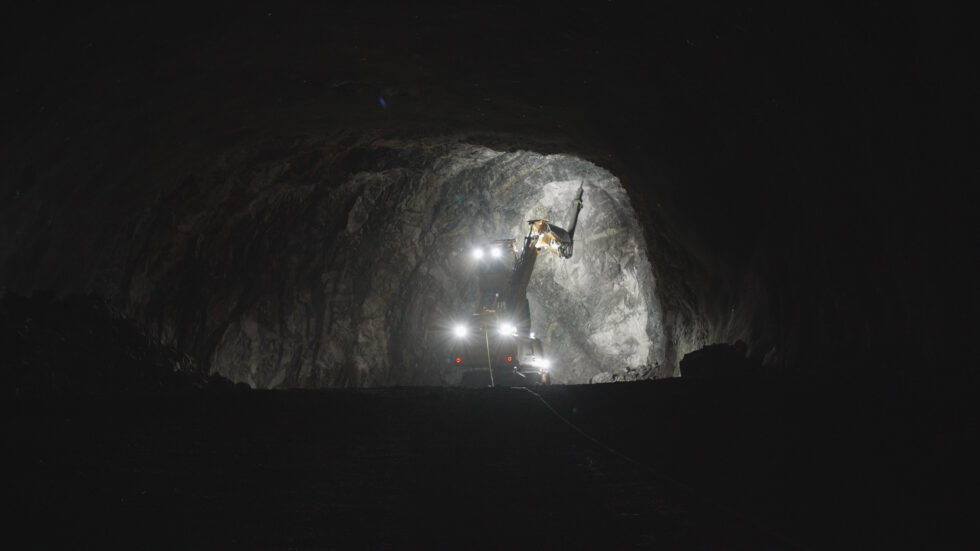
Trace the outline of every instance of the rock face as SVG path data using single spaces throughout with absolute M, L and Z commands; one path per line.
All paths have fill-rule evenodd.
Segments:
M 584 382 L 602 369 L 644 365 L 664 356 L 664 330 L 642 232 L 624 189 L 613 175 L 589 162 L 569 156 L 524 152 L 501 153 L 484 147 L 435 140 L 420 142 L 379 141 L 367 144 L 305 143 L 283 152 L 280 144 L 263 144 L 221 157 L 194 174 L 185 174 L 150 208 L 128 213 L 126 247 L 112 252 L 118 267 L 96 267 L 95 272 L 123 272 L 118 285 L 102 290 L 158 338 L 195 354 L 216 373 L 258 388 L 451 383 L 445 354 L 450 320 L 470 314 L 477 289 L 468 249 L 486 240 L 523 237 L 528 218 L 547 218 L 565 226 L 576 189 L 583 185 L 585 206 L 579 218 L 575 256 L 566 261 L 549 254 L 540 258 L 528 289 L 533 327 L 553 357 L 555 382 Z
M 558 380 L 585 381 L 593 374 L 661 362 L 665 376 L 677 375 L 680 358 L 709 344 L 742 342 L 768 367 L 821 371 L 837 365 L 911 371 L 976 364 L 973 305 L 975 230 L 968 144 L 936 121 L 968 121 L 942 81 L 965 74 L 943 43 L 952 34 L 925 32 L 917 43 L 936 48 L 934 60 L 867 34 L 876 11 L 813 12 L 788 23 L 775 11 L 710 8 L 687 2 L 658 6 L 659 15 L 640 17 L 614 4 L 527 12 L 443 7 L 312 4 L 302 9 L 234 9 L 197 3 L 189 10 L 27 9 L 5 36 L 12 43 L 0 105 L 0 292 L 97 295 L 141 325 L 146 333 L 237 379 L 259 386 L 368 385 L 442 381 L 437 325 L 469 309 L 459 253 L 468 237 L 519 237 L 525 216 L 549 216 L 565 224 L 570 189 L 583 180 L 588 190 L 575 259 L 542 259 L 530 293 L 537 332 L 568 359 Z M 904 42 L 924 20 L 917 13 L 897 18 L 896 36 Z
M 662 365 L 658 363 L 652 366 L 642 366 L 637 368 L 631 367 L 615 371 L 605 371 L 592 376 L 588 382 L 592 384 L 620 382 L 629 382 L 662 378 L 670 375 L 665 375 Z
M 450 382 L 454 370 L 446 369 L 445 350 L 449 320 L 469 314 L 475 295 L 475 280 L 468 252 L 472 245 L 488 240 L 523 236 L 526 220 L 543 216 L 562 223 L 578 185 L 584 185 L 586 208 L 581 215 L 575 256 L 570 261 L 542 257 L 529 287 L 533 328 L 554 356 L 556 382 L 583 382 L 605 365 L 642 365 L 663 351 L 663 332 L 651 268 L 645 257 L 641 232 L 624 190 L 614 176 L 591 164 L 568 156 L 544 156 L 529 152 L 501 153 L 475 146 L 430 144 L 421 149 L 388 144 L 364 150 L 383 170 L 355 172 L 338 185 L 317 181 L 314 174 L 295 175 L 308 181 L 295 192 L 282 190 L 259 208 L 253 203 L 230 215 L 239 222 L 225 229 L 230 237 L 249 232 L 256 219 L 293 219 L 287 230 L 268 228 L 249 239 L 259 246 L 242 251 L 236 264 L 264 279 L 260 287 L 230 270 L 218 270 L 213 277 L 233 279 L 199 314 L 216 338 L 210 357 L 213 371 L 257 387 L 343 385 L 367 386 Z M 236 247 L 234 241 L 217 238 L 204 245 L 211 250 Z M 152 302 L 154 297 L 129 297 L 137 304 Z M 188 233 L 204 236 L 204 228 L 191 226 Z M 282 170 L 257 175 L 277 179 Z M 190 220 L 202 220 L 200 213 L 186 213 Z M 173 318 L 163 325 L 178 325 Z

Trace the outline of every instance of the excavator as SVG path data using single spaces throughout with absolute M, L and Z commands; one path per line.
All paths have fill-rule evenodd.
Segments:
M 494 386 L 498 385 L 521 386 L 551 383 L 550 360 L 544 353 L 543 343 L 531 331 L 531 320 L 527 289 L 539 252 L 549 252 L 567 260 L 573 255 L 574 236 L 579 213 L 583 207 L 581 184 L 572 205 L 571 221 L 567 230 L 545 219 L 529 220 L 522 247 L 517 246 L 514 239 L 502 239 L 479 245 L 472 250 L 473 259 L 477 262 L 479 289 L 477 300 L 469 321 L 457 323 L 453 329 L 455 339 L 450 360 L 456 366 L 462 386 Z

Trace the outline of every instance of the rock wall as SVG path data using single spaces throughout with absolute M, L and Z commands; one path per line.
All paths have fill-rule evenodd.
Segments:
M 117 282 L 102 289 L 153 335 L 203 359 L 212 371 L 258 388 L 450 383 L 455 372 L 445 364 L 448 322 L 471 311 L 476 289 L 468 249 L 480 241 L 523 236 L 527 219 L 543 217 L 565 226 L 576 189 L 583 184 L 585 207 L 579 219 L 575 257 L 566 261 L 550 255 L 540 257 L 529 290 L 534 331 L 543 339 L 555 362 L 554 379 L 559 382 L 584 382 L 605 368 L 649 365 L 663 357 L 664 329 L 641 229 L 623 187 L 614 176 L 591 163 L 566 155 L 543 155 L 525 151 L 505 153 L 448 140 L 347 142 L 310 141 L 289 143 L 267 142 L 216 155 L 198 171 L 176 175 L 152 204 L 126 212 L 125 236 L 112 256 L 118 266 L 86 266 L 93 272 L 122 272 Z
M 587 206 L 581 217 L 577 255 L 569 261 L 543 257 L 529 287 L 534 328 L 556 359 L 555 380 L 583 383 L 604 365 L 644 365 L 663 349 L 661 318 L 653 293 L 653 279 L 636 218 L 617 179 L 592 164 L 569 157 L 497 152 L 481 147 L 432 145 L 419 148 L 380 145 L 365 154 L 387 159 L 391 168 L 354 173 L 340 185 L 323 192 L 324 183 L 311 180 L 307 190 L 265 206 L 267 216 L 302 210 L 303 214 L 282 214 L 295 220 L 270 238 L 279 245 L 245 253 L 242 265 L 269 265 L 271 274 L 260 290 L 239 282 L 229 287 L 251 298 L 234 301 L 233 309 L 219 308 L 217 322 L 225 322 L 212 354 L 212 369 L 234 380 L 261 387 L 292 386 L 409 384 L 451 382 L 454 371 L 445 367 L 448 320 L 469 313 L 476 292 L 468 251 L 474 242 L 524 235 L 524 220 L 540 217 L 563 220 L 579 183 L 584 184 Z M 248 230 L 235 227 L 231 235 Z M 241 225 L 251 225 L 243 215 Z
M 453 239 L 452 216 L 470 216 L 489 237 L 514 236 L 524 212 L 488 208 L 499 189 L 516 196 L 502 175 L 457 202 L 449 193 L 452 169 L 505 167 L 508 157 L 442 164 L 462 142 L 502 151 L 573 155 L 602 166 L 621 180 L 636 211 L 653 277 L 631 275 L 630 253 L 597 265 L 598 280 L 535 281 L 532 289 L 561 289 L 560 293 L 530 297 L 537 312 L 552 312 L 555 328 L 537 328 L 590 365 L 567 366 L 569 380 L 584 380 L 592 364 L 662 362 L 664 374 L 675 374 L 681 356 L 711 343 L 745 341 L 750 355 L 780 369 L 821 371 L 836 366 L 912 371 L 975 365 L 974 221 L 967 115 L 951 98 L 963 97 L 957 38 L 916 13 L 895 13 L 895 26 L 869 27 L 867 21 L 884 21 L 874 9 L 810 10 L 796 22 L 778 11 L 667 3 L 641 19 L 613 4 L 515 15 L 507 10 L 364 4 L 242 9 L 197 3 L 186 10 L 119 10 L 111 6 L 56 10 L 34 3 L 13 14 L 0 138 L 0 291 L 96 294 L 187 354 L 240 370 L 239 377 L 259 385 L 332 385 L 439 381 L 436 359 L 419 356 L 418 333 L 381 328 L 421 328 L 458 313 L 459 305 L 442 300 L 443 282 L 459 272 L 433 260 Z M 619 240 L 599 227 L 607 218 L 582 225 L 581 246 Z M 424 200 L 430 219 L 408 211 L 413 185 L 442 190 Z M 539 278 L 580 268 L 578 257 L 567 263 L 541 262 Z M 586 178 L 567 171 L 536 183 L 539 187 Z M 590 321 L 597 310 L 620 313 L 601 324 Z M 559 221 L 568 211 L 560 192 L 554 205 Z M 588 196 L 585 217 L 601 202 Z M 617 291 L 596 298 L 596 286 Z

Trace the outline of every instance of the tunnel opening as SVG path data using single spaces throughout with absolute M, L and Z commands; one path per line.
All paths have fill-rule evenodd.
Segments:
M 586 204 L 579 221 L 574 257 L 566 260 L 548 259 L 537 264 L 528 287 L 533 332 L 543 341 L 554 362 L 553 382 L 582 383 L 607 370 L 642 369 L 652 377 L 664 360 L 663 317 L 642 231 L 626 192 L 616 177 L 592 163 L 569 155 L 546 155 L 523 150 L 504 152 L 473 144 L 379 142 L 353 151 L 342 160 L 346 167 L 327 167 L 319 176 L 317 162 L 298 163 L 286 158 L 260 216 L 285 222 L 264 232 L 279 246 L 243 251 L 245 264 L 271 267 L 260 294 L 249 288 L 249 280 L 231 272 L 218 275 L 225 282 L 222 292 L 239 294 L 234 307 L 217 314 L 227 318 L 208 355 L 211 372 L 257 388 L 453 384 L 459 377 L 446 349 L 449 320 L 470 309 L 477 289 L 474 268 L 467 253 L 476 242 L 522 237 L 529 219 L 563 220 L 576 189 L 582 185 Z M 240 211 L 225 219 L 234 221 L 223 230 L 229 237 L 246 233 L 254 218 Z M 303 193 L 282 189 L 291 177 L 310 182 Z M 341 176 L 331 183 L 320 178 L 332 172 Z M 208 298 L 206 310 L 215 313 L 215 300 Z M 241 207 L 255 209 L 256 200 Z

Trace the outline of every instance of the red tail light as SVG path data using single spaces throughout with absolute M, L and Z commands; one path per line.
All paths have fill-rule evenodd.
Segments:
M 511 356 L 507 356 L 506 359 L 507 362 L 511 362 L 513 361 L 513 357 Z
M 461 364 L 462 362 L 462 358 L 460 357 L 456 357 L 455 359 L 455 363 L 457 364 Z

